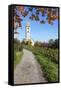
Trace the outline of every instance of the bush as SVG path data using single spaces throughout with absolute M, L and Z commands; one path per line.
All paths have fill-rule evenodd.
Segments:
M 22 51 L 23 47 L 22 43 L 18 40 L 16 39 L 14 39 L 14 50 L 17 51 Z
M 14 40 L 14 68 L 15 68 L 17 64 L 18 64 L 21 59 L 22 55 L 23 51 L 22 53 L 23 48 L 22 44 L 19 40 L 15 39 Z

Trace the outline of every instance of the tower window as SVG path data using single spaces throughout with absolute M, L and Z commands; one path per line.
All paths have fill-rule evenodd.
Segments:
M 28 30 L 27 32 L 29 32 Z
M 29 29 L 28 27 L 27 29 Z

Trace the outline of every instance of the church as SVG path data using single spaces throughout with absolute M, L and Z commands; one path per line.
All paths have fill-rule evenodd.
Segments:
M 32 38 L 31 37 L 30 28 L 30 24 L 31 23 L 27 22 L 25 28 L 25 40 L 24 38 L 25 44 L 27 41 L 30 45 L 34 46 L 34 42 Z
M 27 22 L 25 28 L 25 39 L 22 40 L 29 45 L 30 45 L 34 46 L 34 42 L 32 38 L 31 37 L 30 28 L 30 24 L 31 23 Z M 14 38 L 18 39 L 18 34 L 19 34 L 16 28 L 14 31 Z M 17 22 L 16 25 L 18 25 Z

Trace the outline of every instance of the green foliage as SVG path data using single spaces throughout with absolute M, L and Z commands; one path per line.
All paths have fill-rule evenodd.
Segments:
M 26 44 L 26 46 L 23 42 L 22 44 L 20 43 L 18 42 L 20 41 L 15 41 L 14 48 L 15 48 L 14 51 L 14 58 L 15 66 L 14 64 L 15 68 L 17 63 L 18 64 L 19 61 L 22 56 L 22 50 L 23 47 L 27 49 L 32 51 L 40 65 L 41 65 L 42 70 L 44 74 L 44 75 L 48 81 L 49 82 L 58 82 L 58 47 L 54 48 L 46 47 L 45 45 L 47 44 L 43 43 L 43 44 L 40 42 L 36 42 L 34 47 L 33 47 L 30 45 Z M 49 44 L 55 43 L 54 44 L 58 42 L 58 40 L 56 40 L 52 42 L 52 41 L 53 40 L 49 41 Z M 21 52 L 17 52 L 20 51 L 21 51 Z M 20 50 L 19 48 L 20 46 Z
M 58 49 L 45 48 L 39 48 L 38 51 L 38 53 L 40 53 L 47 57 L 51 59 L 51 61 L 56 62 L 54 63 L 58 63 Z
M 49 82 L 58 82 L 58 49 L 45 48 L 41 47 L 32 47 L 26 46 L 26 49 L 31 50 L 35 56 L 37 60 L 41 66 L 42 70 L 44 74 L 44 75 L 48 81 Z
M 36 55 L 36 57 L 41 66 L 44 73 L 44 76 L 47 78 L 48 82 L 58 82 L 58 68 L 57 64 L 56 64 L 52 62 L 46 57 L 41 54 L 40 55 Z
M 15 68 L 17 64 L 18 64 L 21 59 L 23 52 L 22 51 L 23 47 L 21 42 L 20 44 L 20 41 L 16 39 L 14 39 L 14 68 Z
M 14 50 L 14 70 L 16 66 L 20 61 L 22 57 L 23 53 L 22 51 L 20 52 L 15 52 Z
M 42 45 L 42 43 L 38 41 L 36 41 L 34 45 L 36 47 L 41 47 Z
M 55 49 L 58 48 L 59 44 L 59 40 L 58 39 L 52 40 L 54 39 L 50 39 L 48 43 L 44 42 L 43 43 L 38 41 L 35 42 L 35 46 L 38 47 L 44 47 L 51 48 Z
M 17 51 L 22 51 L 23 47 L 21 42 L 20 44 L 20 41 L 16 39 L 14 39 L 14 50 Z
M 22 42 L 22 46 L 23 45 L 27 46 L 25 45 L 31 46 L 32 45 L 32 41 L 30 39 L 27 41 L 25 41 L 25 38 Z

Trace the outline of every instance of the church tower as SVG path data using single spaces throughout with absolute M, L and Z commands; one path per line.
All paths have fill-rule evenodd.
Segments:
M 25 31 L 26 29 L 25 33 L 25 37 L 26 41 L 30 40 L 31 39 L 30 34 L 30 23 L 28 21 L 25 28 L 26 28 Z
M 29 42 L 27 43 L 31 45 L 34 46 L 34 42 L 31 37 L 30 32 L 30 23 L 28 22 L 26 23 L 25 32 L 25 42 Z

